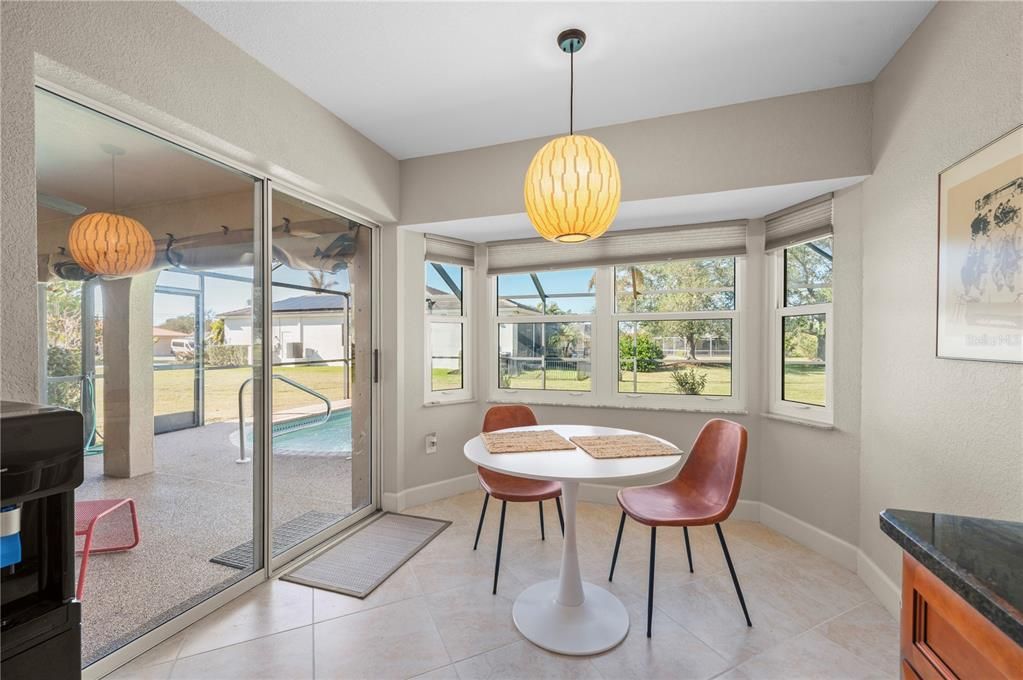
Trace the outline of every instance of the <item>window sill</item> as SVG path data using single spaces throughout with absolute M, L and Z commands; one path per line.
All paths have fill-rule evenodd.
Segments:
M 645 405 L 640 402 L 632 404 L 584 403 L 564 401 L 533 401 L 526 399 L 507 399 L 492 397 L 486 400 L 489 404 L 522 404 L 539 407 L 547 406 L 560 407 L 595 408 L 624 410 L 653 411 L 684 413 L 704 413 L 726 415 L 749 415 L 748 410 L 737 408 L 715 408 L 671 407 L 651 405 Z
M 470 403 L 474 403 L 478 400 L 473 397 L 460 397 L 462 398 L 436 401 L 425 401 L 422 407 L 427 408 L 438 407 L 452 405 L 457 405 Z
M 824 422 L 768 412 L 764 412 L 760 416 L 770 419 L 822 430 L 834 430 L 836 429 L 833 423 Z

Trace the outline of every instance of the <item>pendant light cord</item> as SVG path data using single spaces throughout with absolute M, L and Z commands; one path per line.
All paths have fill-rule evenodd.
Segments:
M 575 51 L 574 50 L 570 52 L 570 135 L 574 135 L 574 55 Z
M 111 168 L 112 178 L 111 207 L 111 212 L 116 212 L 116 179 L 115 166 L 116 154 L 111 153 Z

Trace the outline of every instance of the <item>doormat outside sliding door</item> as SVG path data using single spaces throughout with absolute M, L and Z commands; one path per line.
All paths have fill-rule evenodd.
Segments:
M 310 511 L 296 517 L 275 528 L 273 532 L 273 555 L 276 556 L 344 518 L 343 514 Z M 249 570 L 253 567 L 253 542 L 249 540 L 233 548 L 210 559 L 211 562 L 238 569 Z
M 444 520 L 386 512 L 377 519 L 345 538 L 333 547 L 282 577 L 283 580 L 356 597 L 361 599 L 368 595 L 408 560 L 452 523 Z

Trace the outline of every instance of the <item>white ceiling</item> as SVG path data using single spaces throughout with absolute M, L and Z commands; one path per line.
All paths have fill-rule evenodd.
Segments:
M 562 133 L 568 126 L 568 58 L 555 45 L 556 34 L 575 25 L 588 33 L 588 43 L 576 59 L 576 128 L 582 129 L 873 80 L 935 3 L 927 2 L 605 2 L 551 3 L 503 2 L 182 2 L 184 6 L 237 45 L 400 159 Z
M 640 228 L 697 224 L 729 220 L 759 218 L 781 209 L 820 195 L 845 188 L 861 182 L 866 177 L 860 176 L 701 194 L 622 202 L 612 228 L 614 232 Z M 404 229 L 446 236 L 480 243 L 511 239 L 536 238 L 537 234 L 525 213 L 512 214 L 420 224 L 402 225 Z

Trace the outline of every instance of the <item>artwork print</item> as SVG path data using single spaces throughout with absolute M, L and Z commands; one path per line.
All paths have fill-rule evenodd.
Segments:
M 937 355 L 944 358 L 1023 363 L 1023 129 L 1022 125 L 939 174 L 939 238 Z

